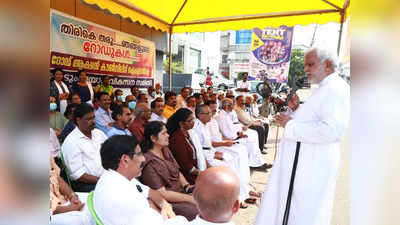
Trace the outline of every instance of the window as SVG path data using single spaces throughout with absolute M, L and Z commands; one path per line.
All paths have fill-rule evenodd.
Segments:
M 192 73 L 197 69 L 201 68 L 201 52 L 202 51 L 191 48 L 190 49 L 190 55 L 189 62 L 190 72 Z
M 249 44 L 251 43 L 252 31 L 250 30 L 238 30 L 240 31 L 236 31 L 236 44 Z
M 227 63 L 228 55 L 222 55 L 222 63 Z
M 178 48 L 178 54 L 174 55 L 173 56 L 173 61 L 176 62 L 182 62 L 183 64 L 184 60 L 184 45 L 179 45 Z

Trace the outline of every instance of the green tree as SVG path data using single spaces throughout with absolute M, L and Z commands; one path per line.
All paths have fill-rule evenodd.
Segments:
M 174 73 L 183 73 L 184 69 L 183 63 L 179 61 L 177 62 L 172 61 L 171 66 L 171 72 Z M 168 67 L 169 62 L 169 58 L 167 55 L 167 59 L 163 62 L 163 67 L 165 72 L 167 73 L 169 72 Z
M 299 49 L 292 49 L 291 54 L 291 58 L 289 71 L 288 80 L 288 85 L 293 88 L 295 84 L 296 79 L 304 75 L 304 54 L 303 50 Z
M 237 78 L 237 82 L 238 81 L 243 79 L 243 74 L 247 73 L 249 72 L 238 72 Z

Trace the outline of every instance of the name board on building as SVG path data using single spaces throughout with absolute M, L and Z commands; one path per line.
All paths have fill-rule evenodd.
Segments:
M 50 69 L 57 67 L 62 68 L 65 72 L 65 80 L 71 84 L 78 80 L 76 72 L 82 68 L 87 71 L 89 81 L 94 85 L 98 84 L 104 75 L 111 75 L 111 85 L 118 88 L 127 88 L 136 85 L 140 87 L 147 87 L 153 84 L 155 65 L 155 43 L 151 41 L 118 31 L 77 18 L 65 14 L 55 10 L 51 10 L 50 39 Z

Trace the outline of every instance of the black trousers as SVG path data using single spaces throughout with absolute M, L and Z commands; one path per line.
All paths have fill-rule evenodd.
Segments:
M 254 125 L 249 127 L 251 129 L 257 131 L 259 140 L 259 145 L 260 151 L 262 151 L 267 141 L 269 129 L 269 125 L 267 123 L 263 123 L 263 126 Z

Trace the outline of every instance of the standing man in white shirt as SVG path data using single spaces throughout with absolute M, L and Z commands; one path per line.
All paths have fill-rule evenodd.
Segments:
M 64 157 L 68 172 L 68 176 L 74 181 L 72 184 L 74 191 L 87 192 L 93 190 L 98 180 L 104 169 L 101 164 L 100 151 L 101 144 L 108 138 L 101 130 L 95 129 L 95 116 L 92 107 L 86 103 L 83 103 L 77 107 L 74 112 L 74 120 L 77 126 L 66 138 L 61 148 Z
M 247 96 L 247 95 L 250 91 L 251 86 L 250 82 L 247 81 L 248 77 L 248 74 L 244 72 L 242 80 L 237 82 L 237 87 L 236 91 L 237 95 L 240 95 Z
M 182 217 L 176 217 L 170 204 L 163 199 L 158 200 L 150 196 L 155 192 L 139 182 L 135 178 L 141 175 L 141 171 L 145 160 L 138 142 L 135 136 L 115 135 L 106 141 L 102 146 L 100 151 L 102 164 L 105 169 L 105 173 L 101 176 L 93 194 L 93 209 L 100 221 L 104 224 L 122 224 L 126 225 L 149 224 L 153 225 L 172 224 L 178 224 L 176 222 L 182 222 L 187 220 Z M 148 199 L 149 197 L 159 209 L 160 213 L 150 207 Z M 91 213 L 87 212 L 92 225 L 96 224 Z
M 132 118 L 132 116 L 131 111 L 127 105 L 119 105 L 114 108 L 114 109 L 112 113 L 112 118 L 116 121 L 114 126 L 110 128 L 111 129 L 107 132 L 107 136 L 110 137 L 116 135 L 131 135 L 131 132 L 127 129 L 131 122 Z
M 195 220 L 187 223 L 189 225 L 234 225 L 231 218 L 239 211 L 239 179 L 232 170 L 227 167 L 221 167 L 213 167 L 208 169 L 201 173 L 197 179 L 194 191 L 194 197 L 200 213 Z
M 288 191 L 292 175 L 292 170 L 296 149 L 299 148 L 297 168 L 294 178 L 289 215 L 287 216 L 289 225 L 329 225 L 331 221 L 336 181 L 340 158 L 340 142 L 345 134 L 350 117 L 350 86 L 336 73 L 337 61 L 335 53 L 320 49 L 314 48 L 305 52 L 304 63 L 304 70 L 311 83 L 319 84 L 318 88 L 314 90 L 312 94 L 303 105 L 299 105 L 299 98 L 295 94 L 288 103 L 292 112 L 279 114 L 274 118 L 278 124 L 285 128 L 277 154 L 274 167 L 270 176 L 256 220 L 256 225 L 271 225 L 282 224 L 283 219 L 287 206 Z
M 111 103 L 111 99 L 107 92 L 101 92 L 97 94 L 97 102 L 96 102 L 99 107 L 96 111 L 95 114 L 95 124 L 97 129 L 99 129 L 105 133 L 103 134 L 107 134 L 108 130 L 115 124 L 113 119 L 112 119 L 110 107 Z
M 164 102 L 162 98 L 158 97 L 153 101 L 151 103 L 151 109 L 152 113 L 149 122 L 154 121 L 158 121 L 162 122 L 166 124 L 167 120 L 162 114 L 163 114 L 164 108 Z

